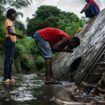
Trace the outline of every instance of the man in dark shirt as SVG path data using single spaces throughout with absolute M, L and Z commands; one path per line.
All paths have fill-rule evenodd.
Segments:
M 100 10 L 99 6 L 97 4 L 94 0 L 85 0 L 87 3 L 83 9 L 82 9 L 81 13 L 85 12 L 86 17 L 89 18 L 93 18 L 99 14 Z

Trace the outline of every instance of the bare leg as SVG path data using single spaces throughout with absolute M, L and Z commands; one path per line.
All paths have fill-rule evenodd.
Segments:
M 45 61 L 46 74 L 45 82 L 46 81 L 47 82 L 52 80 L 53 79 L 52 68 L 52 58 L 46 58 Z

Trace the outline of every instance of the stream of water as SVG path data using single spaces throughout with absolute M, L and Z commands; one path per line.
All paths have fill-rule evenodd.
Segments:
M 43 80 L 39 79 L 41 78 L 36 78 L 35 75 L 31 74 L 32 75 L 19 75 L 15 77 L 17 77 L 16 84 L 12 86 L 8 85 L 3 85 L 1 82 L 0 91 L 0 105 L 58 105 L 54 100 L 54 96 L 55 96 L 58 90 L 62 89 L 62 86 L 58 85 L 60 86 L 50 85 L 45 85 Z
M 62 92 L 63 90 L 69 88 L 67 89 L 74 89 L 74 86 L 72 85 L 70 84 L 73 84 L 65 81 L 62 81 L 62 84 L 45 85 L 43 80 L 42 79 L 37 77 L 33 74 L 27 75 L 23 75 L 21 74 L 16 76 L 16 84 L 14 85 L 3 85 L 2 82 L 2 78 L 0 78 L 0 105 L 105 105 L 105 103 L 103 104 L 88 104 L 84 101 L 83 103 L 83 100 L 89 100 L 89 96 L 88 98 L 86 94 L 85 96 L 82 95 L 83 98 L 77 97 L 75 95 L 75 100 L 73 95 L 69 96 L 71 95 L 67 92 L 66 94 L 65 92 L 58 97 L 57 96 L 60 91 Z M 102 97 L 92 97 L 92 99 L 100 101 L 102 100 Z M 67 100 L 67 98 L 72 99 L 74 99 L 70 101 L 72 102 L 68 101 L 68 102 L 61 99 L 62 100 L 59 100 L 61 96 L 62 99 L 62 97 Z M 71 87 L 73 86 L 73 88 Z

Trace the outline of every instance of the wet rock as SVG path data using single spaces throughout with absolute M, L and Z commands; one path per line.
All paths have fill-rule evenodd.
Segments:
M 105 98 L 105 73 L 103 73 L 102 77 L 99 81 L 96 88 L 93 93 L 95 95 L 103 95 L 101 96 Z
M 105 72 L 104 72 L 101 79 L 98 83 L 98 85 L 97 89 L 103 93 L 105 94 Z
M 105 20 L 105 8 L 98 16 L 96 19 L 92 20 L 85 25 L 82 30 L 79 34 L 78 36 L 80 37 L 81 41 L 81 45 L 76 49 L 75 49 L 74 53 L 71 54 L 67 53 L 60 53 L 56 61 L 54 62 L 53 69 L 54 74 L 55 78 L 60 79 L 67 79 L 70 81 L 76 82 L 77 86 L 74 84 L 68 88 L 64 90 L 67 90 L 65 91 L 61 91 L 64 92 L 57 97 L 57 98 L 60 103 L 58 104 L 63 105 L 72 105 L 70 104 L 76 105 L 72 103 L 65 103 L 61 101 L 72 102 L 74 102 L 73 98 L 74 100 L 75 98 L 75 102 L 79 102 L 84 103 L 87 105 L 105 105 L 105 65 L 104 66 L 105 58 L 105 52 L 103 49 L 103 56 L 99 58 L 98 58 L 94 61 L 98 61 L 95 66 L 94 66 L 92 71 L 88 72 L 94 63 L 92 65 L 91 62 L 99 51 L 100 51 L 100 48 L 103 47 L 103 46 L 105 42 L 105 24 L 104 26 Z M 87 68 L 90 66 L 90 67 L 88 70 Z M 102 65 L 101 63 L 102 61 Z M 98 64 L 99 62 L 99 66 Z
M 82 83 L 81 86 L 77 87 L 74 82 L 73 84 L 72 82 L 72 85 L 70 87 L 66 88 L 62 91 L 62 89 L 59 93 L 58 95 L 57 93 L 56 99 L 57 103 L 59 103 L 61 105 L 105 105 L 105 100 L 104 95 L 102 96 L 103 95 L 99 95 L 93 94 L 94 88 L 96 88 L 96 85 L 92 84 Z M 88 94 L 87 91 L 84 90 L 89 88 L 93 88 L 92 89 Z
M 91 61 L 99 50 L 101 46 L 105 43 L 105 24 L 104 26 L 105 20 L 105 8 L 97 17 L 96 19 L 92 20 L 84 26 L 82 30 L 79 34 L 78 36 L 80 37 L 81 41 L 81 45 L 77 48 L 76 48 L 72 54 L 68 53 L 60 53 L 56 61 L 54 62 L 53 67 L 53 71 L 55 78 L 59 79 L 63 78 L 61 79 L 66 79 L 68 71 L 70 68 L 72 63 L 76 61 L 79 57 L 82 57 L 82 59 L 79 65 L 77 65 L 77 69 L 75 71 L 75 80 L 79 80 L 77 79 L 80 78 L 83 72 L 85 72 L 86 69 Z M 87 81 L 93 83 L 99 80 L 100 76 L 99 74 L 100 74 L 100 69 L 97 69 L 95 68 L 93 73 L 95 77 L 94 79 L 94 77 L 90 75 L 90 77 L 85 77 L 89 80 Z M 102 74 L 103 72 L 103 71 L 101 72 Z M 97 70 L 97 75 L 96 73 Z

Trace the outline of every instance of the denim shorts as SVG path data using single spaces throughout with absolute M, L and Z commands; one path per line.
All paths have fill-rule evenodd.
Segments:
M 52 58 L 52 53 L 51 48 L 49 42 L 44 40 L 41 36 L 40 33 L 37 32 L 33 35 L 35 36 L 33 36 L 39 47 L 40 51 L 44 58 Z
M 98 15 L 99 13 L 99 12 L 95 5 L 91 4 L 91 6 L 90 4 L 87 10 L 86 8 L 85 14 L 87 18 L 92 18 Z

